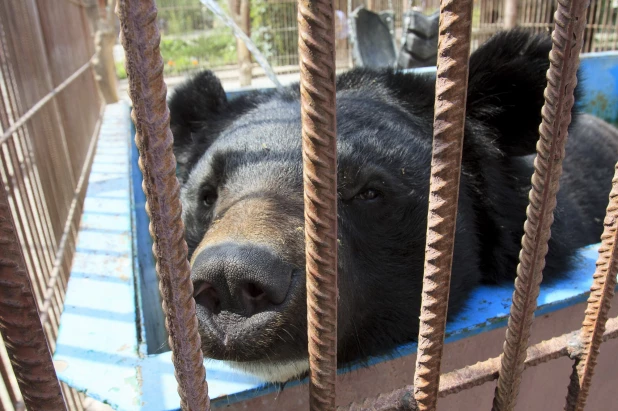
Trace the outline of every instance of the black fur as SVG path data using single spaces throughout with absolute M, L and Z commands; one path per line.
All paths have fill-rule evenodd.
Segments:
M 422 277 L 431 152 L 434 93 L 434 81 L 426 76 L 356 69 L 338 77 L 337 90 L 339 212 L 339 360 L 344 362 L 387 351 L 399 344 L 417 338 Z M 548 37 L 513 31 L 498 34 L 471 56 L 464 149 L 454 262 L 449 306 L 450 316 L 462 307 L 470 290 L 477 284 L 514 280 L 532 171 L 532 155 L 537 139 L 551 43 Z M 300 132 L 300 110 L 298 84 L 284 91 L 254 94 L 227 102 L 219 81 L 206 71 L 179 87 L 169 101 L 180 177 L 184 183 L 182 195 L 187 243 L 192 254 L 215 220 L 222 218 L 231 205 L 243 198 L 267 197 L 302 225 L 302 174 Z M 562 183 L 544 275 L 550 281 L 566 271 L 578 247 L 598 242 L 615 160 L 618 156 L 618 132 L 598 119 L 575 114 L 570 133 Z M 303 299 L 283 310 L 271 326 L 278 338 L 256 334 L 233 352 L 223 350 L 204 319 L 209 314 L 198 310 L 205 354 L 241 362 L 257 356 L 267 360 L 288 361 L 306 356 L 306 314 Z M 277 254 L 303 273 L 305 264 L 301 248 Z M 295 227 L 278 227 L 284 240 L 303 238 Z M 212 207 L 202 204 L 205 187 L 219 195 Z M 368 188 L 378 195 L 374 200 L 365 199 Z

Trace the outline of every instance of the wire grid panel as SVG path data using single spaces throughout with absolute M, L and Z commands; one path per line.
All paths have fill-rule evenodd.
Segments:
M 90 63 L 94 48 L 84 8 L 72 2 L 51 3 L 28 0 L 17 2 L 3 2 L 0 7 L 0 177 L 3 186 L 8 190 L 9 202 L 20 244 L 50 348 L 54 349 L 80 214 L 102 107 Z M 6 357 L 0 355 L 0 373 L 3 387 L 0 391 L 0 400 L 5 408 L 21 409 L 21 397 Z M 82 410 L 82 396 L 63 385 L 63 390 L 70 409 Z M 68 19 L 76 24 L 63 24 Z

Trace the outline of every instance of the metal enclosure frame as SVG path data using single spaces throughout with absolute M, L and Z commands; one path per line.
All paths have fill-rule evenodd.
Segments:
M 348 409 L 390 410 L 394 409 L 435 410 L 439 398 L 498 378 L 492 410 L 514 410 L 524 368 L 569 355 L 574 364 L 566 396 L 566 410 L 583 410 L 600 345 L 605 340 L 618 337 L 618 318 L 607 319 L 615 288 L 618 265 L 618 167 L 613 181 L 597 265 L 582 329 L 528 347 L 530 332 L 549 239 L 571 111 L 588 4 L 588 0 L 559 0 L 557 7 L 539 142 L 514 294 L 502 355 L 440 376 L 449 288 L 452 261 L 463 138 L 473 0 L 442 0 L 441 5 L 431 181 L 419 343 L 414 384 L 352 406 Z M 127 53 L 127 66 L 138 147 L 157 266 L 182 408 L 188 410 L 208 410 L 209 400 L 199 336 L 179 198 L 168 111 L 154 0 L 120 0 L 117 9 L 121 24 L 122 41 Z M 310 404 L 312 410 L 335 410 L 337 280 L 335 72 L 334 12 L 332 0 L 300 0 L 298 8 L 302 106 L 308 323 L 310 363 Z M 40 364 L 41 378 L 30 381 L 23 375 L 18 382 L 30 409 L 58 409 L 62 397 L 34 310 L 33 285 L 27 281 L 25 260 L 16 248 L 15 226 L 4 191 L 0 197 L 1 244 L 11 245 L 13 252 L 0 259 L 0 283 L 14 285 L 16 304 L 0 304 L 0 324 L 15 370 L 32 372 L 34 356 Z M 36 346 L 14 337 L 26 320 L 35 325 L 27 330 Z M 4 141 L 29 119 L 28 114 L 5 132 Z M 58 93 L 67 84 L 62 83 L 49 93 Z M 79 77 L 87 65 L 66 80 Z

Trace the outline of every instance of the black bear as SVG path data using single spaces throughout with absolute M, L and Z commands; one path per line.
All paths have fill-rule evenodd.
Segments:
M 218 78 L 206 70 L 177 88 L 169 102 L 185 223 L 203 351 L 207 357 L 228 361 L 231 365 L 271 381 L 283 381 L 303 375 L 308 369 L 307 348 L 300 102 L 298 84 L 281 91 L 256 92 L 228 101 Z M 435 78 L 392 71 L 353 70 L 337 77 L 339 285 L 338 357 L 341 364 L 386 352 L 417 337 L 425 242 L 431 153 Z M 472 54 L 470 62 L 466 128 L 449 315 L 461 308 L 470 290 L 478 284 L 514 280 L 517 265 L 542 106 L 551 39 L 512 31 L 498 34 Z M 577 248 L 598 242 L 618 151 L 618 131 L 601 120 L 574 111 L 561 185 L 544 276 L 549 281 L 567 270 Z

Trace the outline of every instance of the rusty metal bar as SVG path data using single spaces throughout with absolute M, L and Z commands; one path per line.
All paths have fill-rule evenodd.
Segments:
M 572 370 L 569 383 L 566 400 L 565 411 L 572 411 L 575 406 L 579 392 L 579 376 L 578 369 L 580 361 L 577 357 L 572 364 Z
M 32 410 L 62 410 L 67 408 L 56 376 L 44 329 L 40 321 L 28 274 L 25 268 L 25 262 L 14 227 L 6 189 L 2 184 L 0 190 L 0 255 L 0 330 L 22 394 L 27 407 Z
M 436 409 L 444 337 L 446 322 L 456 223 L 466 107 L 472 14 L 472 0 L 441 0 L 440 14 L 433 145 L 431 169 L 430 192 L 422 298 L 414 390 L 414 396 L 420 411 Z
M 156 22 L 157 12 L 154 0 L 119 0 L 116 10 L 121 23 L 121 40 L 126 53 L 126 66 L 129 82 L 129 91 L 133 104 L 132 116 L 136 129 L 135 141 L 140 153 L 139 165 L 144 177 L 143 188 L 147 199 L 146 210 L 150 218 L 150 232 L 153 239 L 153 252 L 157 262 L 156 267 L 159 278 L 167 329 L 169 333 L 176 378 L 179 384 L 178 390 L 183 410 L 200 411 L 209 409 L 210 404 L 193 294 L 193 286 L 190 280 L 190 268 L 187 258 L 187 247 L 184 237 L 184 225 L 181 218 L 180 187 L 175 174 L 176 163 L 172 148 L 173 138 L 169 125 L 169 111 L 166 104 L 166 86 L 163 80 L 163 62 L 159 49 L 160 35 Z
M 500 364 L 502 356 L 498 356 L 442 375 L 438 396 L 441 398 L 479 386 L 497 379 L 499 375 Z M 577 357 L 584 343 L 581 332 L 577 330 L 536 344 L 528 348 L 524 365 L 524 369 L 535 366 L 566 356 Z M 378 411 L 397 410 L 416 410 L 417 405 L 412 396 L 415 387 L 407 386 L 382 395 L 376 398 L 369 398 L 360 403 L 354 403 L 344 407 L 338 407 L 338 410 L 374 410 Z M 605 332 L 600 339 L 604 342 L 609 340 L 618 338 L 618 317 L 607 321 Z
M 559 0 L 555 18 L 555 27 L 552 37 L 553 45 L 549 57 L 551 63 L 547 75 L 548 84 L 545 90 L 545 103 L 542 109 L 542 122 L 539 129 L 540 134 L 532 179 L 532 187 L 529 194 L 530 204 L 527 210 L 517 275 L 504 346 L 500 375 L 496 389 L 493 405 L 493 411 L 509 411 L 514 408 L 519 390 L 530 333 L 530 329 L 536 307 L 552 223 L 565 149 L 568 127 L 571 121 L 571 110 L 574 103 L 574 90 L 577 83 L 576 75 L 579 64 L 579 54 L 582 47 L 586 10 L 589 0 Z
M 618 271 L 618 163 L 617 163 L 613 180 L 604 225 L 604 231 L 601 237 L 602 241 L 597 262 L 581 332 L 583 352 L 572 374 L 568 392 L 566 411 L 580 411 L 584 408 L 600 348 L 602 337 L 605 331 L 608 314 L 616 285 L 616 275 Z
M 335 410 L 337 358 L 337 184 L 336 117 L 334 6 L 333 0 L 298 0 L 299 53 L 301 105 L 304 196 L 308 341 L 310 372 L 310 409 L 315 410 Z

